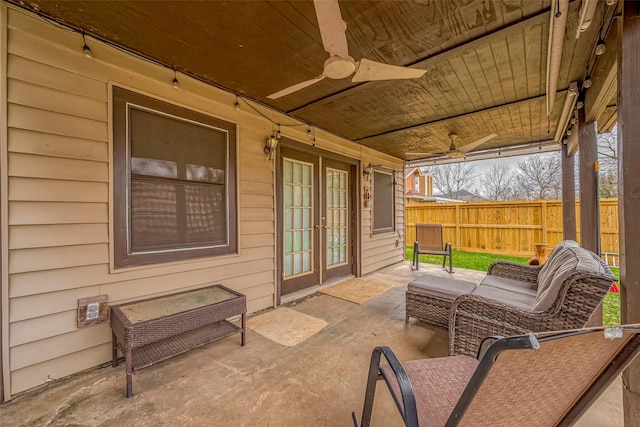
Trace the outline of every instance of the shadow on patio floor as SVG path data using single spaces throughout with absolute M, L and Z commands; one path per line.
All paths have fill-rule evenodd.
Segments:
M 401 263 L 366 276 L 392 286 L 389 290 L 361 305 L 322 294 L 315 294 L 299 301 L 287 304 L 288 308 L 325 321 L 328 325 L 303 342 L 289 347 L 276 343 L 248 329 L 247 347 L 242 347 L 237 335 L 173 358 L 138 372 L 133 378 L 134 396 L 129 399 L 124 398 L 125 379 L 123 363 L 116 368 L 107 367 L 91 370 L 51 384 L 47 387 L 20 396 L 0 407 L 1 425 L 92 426 L 128 425 L 143 426 L 181 425 L 186 426 L 351 426 L 351 410 L 360 417 L 370 353 L 375 345 L 386 345 L 392 348 L 401 360 L 446 356 L 448 347 L 447 331 L 413 321 L 405 325 L 404 294 L 408 281 L 423 274 L 450 276 L 443 268 L 423 263 L 420 272 L 412 272 L 408 263 Z M 622 426 L 620 380 L 616 382 L 577 425 L 584 426 Z M 388 392 L 377 392 L 373 418 L 375 426 L 401 425 L 401 420 Z M 485 274 L 457 269 L 454 278 L 478 282 Z

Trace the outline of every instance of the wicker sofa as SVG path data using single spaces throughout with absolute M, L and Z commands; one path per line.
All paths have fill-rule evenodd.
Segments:
M 490 267 L 487 275 L 473 292 L 456 297 L 450 309 L 449 322 L 449 354 L 454 355 L 466 355 L 475 356 L 482 340 L 487 336 L 496 335 L 508 336 L 523 333 L 584 327 L 616 279 L 601 258 L 572 241 L 565 241 L 556 246 L 548 260 L 543 266 L 527 266 L 504 261 L 494 262 Z

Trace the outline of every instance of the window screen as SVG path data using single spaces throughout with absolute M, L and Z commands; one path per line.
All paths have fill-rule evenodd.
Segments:
M 235 125 L 114 87 L 114 171 L 115 267 L 138 265 L 234 252 L 236 248 L 235 163 Z
M 394 214 L 395 210 L 394 189 L 394 181 L 392 172 L 373 170 L 373 177 L 373 233 L 379 233 L 393 231 L 394 227 Z

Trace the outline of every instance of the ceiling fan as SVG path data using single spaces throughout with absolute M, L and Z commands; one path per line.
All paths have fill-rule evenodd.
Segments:
M 346 37 L 346 24 L 341 15 L 338 0 L 313 0 L 324 49 L 330 56 L 325 62 L 322 74 L 317 77 L 294 85 L 267 96 L 270 99 L 277 99 L 307 87 L 326 78 L 335 79 L 343 79 L 353 74 L 352 82 L 360 82 L 380 80 L 409 79 L 421 78 L 427 70 L 416 69 L 377 62 L 363 58 L 357 62 L 349 55 Z
M 412 152 L 408 152 L 405 154 L 410 155 L 424 156 L 431 155 L 443 155 L 452 158 L 463 158 L 470 152 L 474 149 L 494 138 L 498 135 L 496 134 L 491 134 L 463 146 L 459 148 L 456 147 L 455 142 L 458 135 L 454 133 L 451 133 L 447 136 L 451 139 L 451 143 L 449 151 L 443 152 L 432 152 L 428 153 Z

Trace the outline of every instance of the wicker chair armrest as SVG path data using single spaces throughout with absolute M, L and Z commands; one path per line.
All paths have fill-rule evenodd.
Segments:
M 490 266 L 487 274 L 502 277 L 508 278 L 528 283 L 537 285 L 537 281 L 539 272 L 542 267 L 540 266 L 532 266 L 515 263 L 507 261 L 495 261 Z
M 495 335 L 507 336 L 527 333 L 535 330 L 537 325 L 549 312 L 533 312 L 492 299 L 472 294 L 458 296 L 451 307 L 449 325 L 449 355 L 465 355 L 477 357 L 481 342 L 487 337 Z

